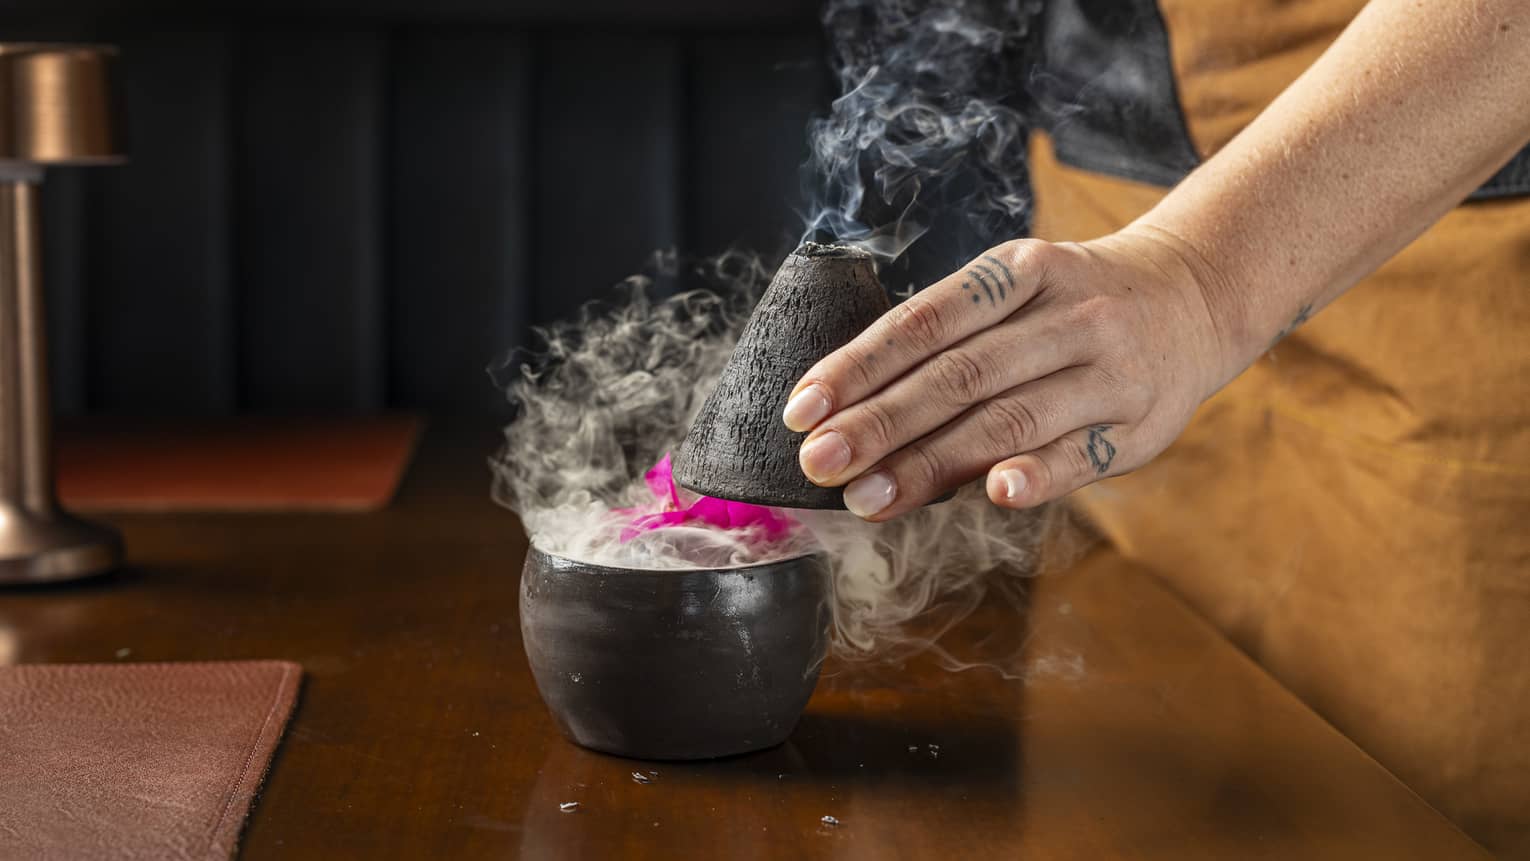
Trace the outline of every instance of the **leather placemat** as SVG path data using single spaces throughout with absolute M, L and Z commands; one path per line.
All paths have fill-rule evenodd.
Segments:
M 88 419 L 62 426 L 55 437 L 59 495 L 66 506 L 84 511 L 214 511 L 237 512 L 282 511 L 367 511 L 382 508 L 392 500 L 413 451 L 423 422 L 409 414 L 357 417 L 239 417 L 163 420 Z
M 69 859 L 76 861 L 111 858 L 226 859 L 232 856 L 245 820 L 295 702 L 302 672 L 296 664 L 273 661 L 207 663 L 65 664 L 0 667 L 0 858 Z

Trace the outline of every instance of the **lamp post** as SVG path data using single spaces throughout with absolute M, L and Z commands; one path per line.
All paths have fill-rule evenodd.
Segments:
M 47 165 L 117 164 L 124 159 L 110 77 L 115 50 L 104 46 L 0 42 L 0 584 L 67 580 L 102 573 L 118 565 L 122 554 L 122 540 L 115 530 L 70 516 L 56 502 L 52 459 L 51 414 L 46 363 L 46 336 L 39 228 L 39 188 Z

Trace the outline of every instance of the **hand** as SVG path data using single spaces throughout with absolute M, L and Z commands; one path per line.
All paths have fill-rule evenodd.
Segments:
M 1237 372 L 1209 301 L 1205 272 L 1173 237 L 1143 227 L 1079 245 L 1019 239 L 996 247 L 899 305 L 844 347 L 821 360 L 796 385 L 783 418 L 792 431 L 811 430 L 798 455 L 807 478 L 822 486 L 845 486 L 845 503 L 853 513 L 875 522 L 899 516 L 987 472 L 987 494 L 996 505 L 1012 508 L 1034 507 L 1092 482 L 1142 466 L 1176 439 L 1199 404 Z

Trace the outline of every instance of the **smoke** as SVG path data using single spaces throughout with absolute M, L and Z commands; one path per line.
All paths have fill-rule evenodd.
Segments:
M 1026 165 L 1028 99 L 1025 91 L 1033 66 L 1032 20 L 1041 12 L 1041 0 L 833 0 L 822 17 L 832 45 L 831 61 L 841 92 L 827 116 L 809 125 L 809 158 L 803 172 L 808 201 L 804 239 L 825 239 L 857 245 L 890 264 L 935 228 L 940 235 L 925 240 L 930 274 L 943 275 L 989 246 L 1023 233 L 1031 207 Z
M 615 303 L 538 330 L 543 347 L 501 367 L 497 378 L 518 410 L 493 465 L 496 499 L 519 514 L 533 544 L 546 552 L 615 567 L 685 569 L 747 565 L 814 552 L 825 553 L 834 579 L 833 651 L 843 658 L 898 658 L 933 649 L 951 669 L 997 665 L 991 651 L 976 662 L 942 649 L 942 636 L 995 592 L 1018 607 L 1024 604 L 1024 579 L 1041 569 L 1040 548 L 1054 549 L 1061 509 L 1017 513 L 992 506 L 979 486 L 964 487 L 951 502 L 924 508 L 887 523 L 869 524 L 845 512 L 789 512 L 796 525 L 783 539 L 756 531 L 697 527 L 653 530 L 623 542 L 633 509 L 653 500 L 642 474 L 665 454 L 676 450 L 728 359 L 745 321 L 772 273 L 757 257 L 736 251 L 692 266 L 705 287 L 660 300 L 651 297 L 652 275 L 628 279 Z M 1039 0 L 833 0 L 823 16 L 833 47 L 832 65 L 843 90 L 828 116 L 811 123 L 804 177 L 810 193 L 804 240 L 836 240 L 863 248 L 878 258 L 881 278 L 917 278 L 920 267 L 908 252 L 916 242 L 933 274 L 943 275 L 992 244 L 1024 232 L 1030 199 L 1025 162 L 1029 24 L 1042 8 Z M 655 275 L 673 276 L 681 264 L 673 254 L 656 258 Z
M 873 525 L 845 512 L 803 512 L 804 526 L 829 557 L 835 583 L 834 627 L 836 652 L 842 657 L 873 657 L 892 661 L 934 648 L 952 669 L 970 667 L 969 658 L 941 650 L 940 641 L 950 628 L 970 615 L 993 590 L 1016 607 L 1024 604 L 1023 581 L 1041 570 L 1041 547 L 1058 531 L 1052 510 L 1017 512 L 992 506 L 979 484 L 962 487 L 951 501 L 926 507 L 892 521 Z M 981 663 L 991 665 L 991 653 Z
M 624 536 L 634 517 L 627 509 L 641 508 L 652 500 L 642 475 L 665 454 L 676 450 L 730 354 L 749 312 L 771 275 L 755 255 L 733 252 L 694 265 L 692 274 L 707 286 L 658 301 L 651 297 L 655 277 L 673 277 L 681 263 L 673 253 L 656 255 L 648 274 L 633 276 L 617 288 L 614 304 L 586 306 L 577 318 L 536 329 L 542 347 L 533 354 L 513 355 L 494 375 L 519 412 L 504 431 L 504 446 L 493 461 L 495 499 L 518 513 L 533 543 L 545 552 L 609 566 L 648 569 L 725 567 L 752 564 L 806 552 L 795 530 L 788 541 L 765 542 L 751 531 L 681 526 Z
M 808 124 L 809 157 L 802 174 L 808 201 L 803 241 L 825 239 L 857 246 L 876 256 L 883 284 L 906 283 L 908 294 L 999 242 L 1025 234 L 1031 203 L 1026 154 L 1034 106 L 1027 89 L 1038 65 L 1033 23 L 1043 10 L 1042 0 L 829 0 L 822 19 L 831 47 L 831 63 L 840 91 L 828 115 Z M 930 506 L 886 524 L 869 524 L 844 514 L 804 514 L 805 524 L 830 554 L 836 573 L 835 627 L 840 654 L 894 656 L 938 647 L 941 636 L 997 589 L 1014 605 L 1024 602 L 1018 579 L 1039 569 L 1038 549 L 1048 544 L 1062 554 L 1061 510 L 1015 513 L 992 507 L 980 486 L 968 486 L 950 503 Z M 953 655 L 943 654 L 947 666 L 961 669 L 971 664 Z
M 498 376 L 519 414 L 505 429 L 503 446 L 492 461 L 495 499 L 519 515 L 533 545 L 546 552 L 612 567 L 678 570 L 746 565 L 818 552 L 826 554 L 834 582 L 833 649 L 843 658 L 896 658 L 934 647 L 944 632 L 974 609 L 994 587 L 1016 599 L 1020 582 L 1038 568 L 1037 550 L 1048 531 L 1049 517 L 995 508 L 977 485 L 962 489 L 955 499 L 883 524 L 869 524 L 846 512 L 790 511 L 797 525 L 783 538 L 770 539 L 760 531 L 696 527 L 660 528 L 624 542 L 621 534 L 634 520 L 629 509 L 652 503 L 643 473 L 667 452 L 676 450 L 700 405 L 709 394 L 771 272 L 757 258 L 736 251 L 692 267 L 707 287 L 660 300 L 650 297 L 651 275 L 627 279 L 613 305 L 587 307 L 576 319 L 541 328 L 542 349 L 501 366 Z M 657 260 L 657 270 L 669 275 L 678 264 L 672 256 Z M 948 666 L 967 666 L 966 660 L 946 654 Z

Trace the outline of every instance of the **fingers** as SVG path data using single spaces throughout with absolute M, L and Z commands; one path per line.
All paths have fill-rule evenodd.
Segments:
M 995 463 L 1016 453 L 1036 450 L 1111 413 L 1112 405 L 1107 388 L 1094 380 L 1094 372 L 1084 367 L 1072 367 L 1024 385 L 975 406 L 944 427 L 892 453 L 845 487 L 844 500 L 848 509 L 866 519 L 876 521 L 890 519 L 925 504 L 942 493 L 984 474 Z
M 1047 243 L 1036 240 L 1018 240 L 996 248 L 968 263 L 964 268 L 900 303 L 848 344 L 821 360 L 797 383 L 782 418 L 793 431 L 808 431 L 829 415 L 871 395 L 929 357 L 1008 317 L 1036 294 L 1044 274 Z
M 820 486 L 837 486 L 850 481 L 893 451 L 937 429 L 973 405 L 1069 366 L 1077 357 L 1079 339 L 1067 337 L 1066 319 L 1038 312 L 979 333 L 922 363 L 881 391 L 831 416 L 815 428 L 802 445 L 798 459 L 805 475 Z M 994 455 L 1001 457 L 1024 449 L 1010 449 Z
M 1026 508 L 1057 499 L 1099 479 L 1124 472 L 1122 448 L 1125 443 L 1120 428 L 1109 424 L 1095 424 L 1063 436 L 1033 451 L 998 463 L 989 472 L 986 487 L 990 500 L 997 505 L 1008 508 Z

